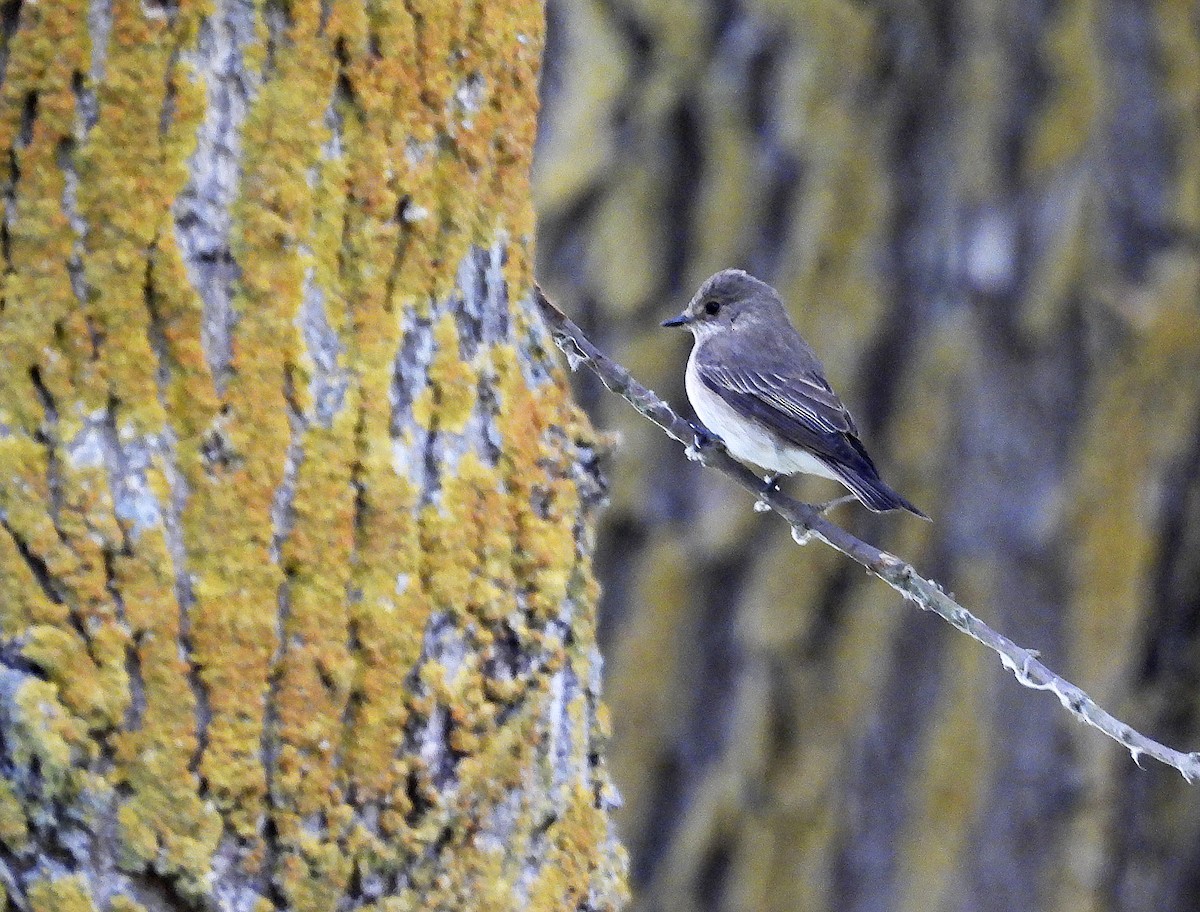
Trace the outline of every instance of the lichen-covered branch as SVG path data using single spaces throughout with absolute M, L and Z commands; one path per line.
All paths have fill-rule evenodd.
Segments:
M 687 447 L 689 457 L 723 473 L 755 495 L 790 524 L 793 535 L 801 545 L 814 535 L 851 558 L 924 610 L 935 612 L 956 628 L 993 650 L 1022 686 L 1052 692 L 1074 716 L 1123 745 L 1138 764 L 1144 755 L 1177 769 L 1189 783 L 1200 779 L 1200 752 L 1180 752 L 1143 735 L 1102 708 L 1080 688 L 1051 670 L 1039 660 L 1037 650 L 1021 647 L 986 624 L 944 591 L 935 581 L 921 576 L 911 564 L 862 540 L 828 520 L 815 506 L 795 500 L 776 490 L 764 491 L 760 478 L 726 452 L 720 442 L 701 434 L 656 394 L 636 381 L 628 371 L 598 350 L 583 332 L 538 289 L 536 299 L 555 339 L 573 369 L 584 363 L 593 370 L 609 390 L 625 398 L 636 410 Z

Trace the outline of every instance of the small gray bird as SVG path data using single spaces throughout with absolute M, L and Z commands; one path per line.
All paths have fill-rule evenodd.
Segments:
M 922 518 L 930 518 L 886 484 L 860 441 L 854 420 L 826 380 L 820 360 L 791 324 L 776 289 L 743 271 L 729 269 L 707 279 L 681 315 L 663 322 L 666 327 L 686 326 L 696 339 L 684 375 L 688 397 L 703 424 L 721 438 L 731 455 L 779 474 L 807 473 L 839 481 L 869 510 L 880 512 L 902 509 Z

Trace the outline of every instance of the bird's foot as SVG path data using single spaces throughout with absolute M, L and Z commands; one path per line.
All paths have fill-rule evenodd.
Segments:
M 692 431 L 694 436 L 694 446 L 698 449 L 703 450 L 724 442 L 721 439 L 702 425 L 695 422 L 689 422 Z
M 763 483 L 754 506 L 755 512 L 767 512 L 772 508 L 768 502 L 767 496 L 779 490 L 778 482 L 783 473 L 774 473 L 763 477 Z
M 723 443 L 720 438 L 713 434 L 701 425 L 694 422 L 689 422 L 693 435 L 693 443 L 686 448 L 686 456 L 693 461 L 699 461 L 703 452 Z

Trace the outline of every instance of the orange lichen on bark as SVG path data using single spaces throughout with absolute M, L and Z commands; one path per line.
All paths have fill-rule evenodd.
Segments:
M 150 316 L 145 300 L 146 277 L 154 243 L 171 225 L 170 202 L 182 185 L 178 159 L 174 168 L 164 167 L 163 122 L 177 80 L 175 54 L 195 40 L 196 13 L 192 4 L 184 4 L 174 25 L 165 17 L 148 17 L 138 0 L 114 0 L 103 77 L 95 85 L 97 119 L 74 157 L 78 178 L 77 206 L 83 224 L 82 279 L 87 295 L 84 308 L 90 334 L 101 339 L 92 368 L 98 376 L 85 407 L 102 408 L 111 396 L 119 399 L 118 421 L 142 431 L 158 431 L 164 422 L 155 379 L 157 360 L 150 344 Z
M 276 649 L 276 600 L 284 575 L 270 556 L 273 535 L 271 508 L 284 474 L 284 457 L 291 435 L 286 397 L 289 366 L 299 362 L 300 338 L 294 323 L 302 300 L 306 261 L 299 248 L 312 232 L 314 200 L 308 177 L 325 134 L 319 126 L 333 86 L 335 63 L 323 43 L 309 44 L 297 21 L 294 54 L 276 54 L 274 78 L 266 80 L 245 118 L 242 192 L 234 204 L 231 249 L 241 268 L 232 303 L 239 320 L 234 331 L 231 373 L 219 417 L 203 433 L 202 448 L 209 454 L 184 465 L 193 500 L 184 516 L 197 601 L 192 620 L 193 647 L 213 712 L 200 771 L 236 834 L 246 840 L 257 836 L 267 784 L 261 754 L 271 658 Z
M 0 375 L 0 423 L 12 424 L 32 434 L 43 420 L 44 410 L 29 374 L 36 365 L 47 388 L 60 394 L 72 388 L 72 367 L 80 362 L 86 336 L 76 311 L 78 304 L 67 273 L 76 237 L 63 206 L 67 180 L 58 158 L 73 142 L 76 113 L 72 81 L 74 72 L 86 71 L 89 49 L 85 1 L 50 4 L 23 4 L 15 31 L 9 39 L 0 116 L 0 149 L 11 150 L 11 156 L 0 156 L 0 181 L 9 191 L 12 200 L 6 205 L 7 245 L 2 290 L 4 302 L 4 332 L 0 333 L 0 361 L 6 368 Z M 42 354 L 53 341 L 56 327 L 65 327 L 75 350 L 47 360 Z

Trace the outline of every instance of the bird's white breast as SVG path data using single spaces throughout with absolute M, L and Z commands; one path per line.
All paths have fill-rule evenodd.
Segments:
M 690 355 L 685 374 L 685 387 L 690 402 L 704 426 L 721 438 L 729 452 L 740 460 L 758 465 L 771 471 L 785 474 L 804 473 L 837 480 L 837 476 L 817 458 L 801 448 L 779 443 L 771 433 L 753 421 L 743 418 L 717 394 L 706 387 L 699 376 L 696 364 L 697 344 Z

